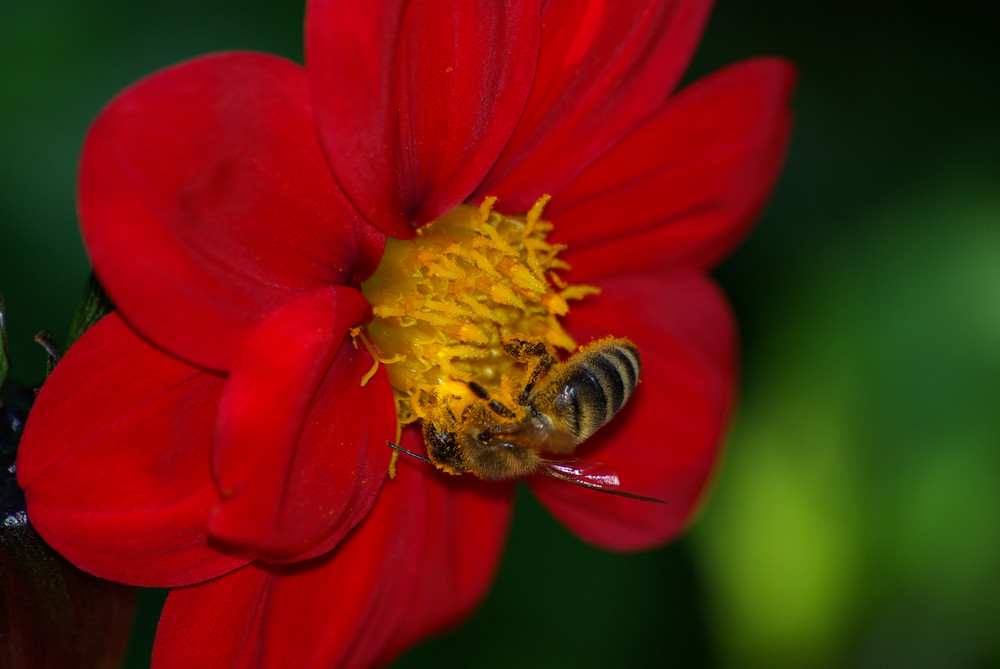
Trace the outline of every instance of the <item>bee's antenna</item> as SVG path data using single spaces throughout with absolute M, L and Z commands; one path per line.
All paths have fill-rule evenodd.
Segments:
M 433 464 L 431 460 L 428 458 L 403 448 L 397 445 L 390 441 L 387 441 L 386 444 L 395 450 L 427 463 Z

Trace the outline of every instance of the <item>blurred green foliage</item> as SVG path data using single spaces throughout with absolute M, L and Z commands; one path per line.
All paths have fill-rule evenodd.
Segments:
M 844 243 L 828 244 L 811 261 L 796 293 L 770 315 L 746 391 L 729 458 L 706 517 L 693 536 L 709 578 L 714 628 L 726 664 L 743 667 L 899 666 L 922 667 L 1000 666 L 1000 648 L 995 635 L 1000 616 L 1000 450 L 1000 349 L 1000 193 L 961 169 L 947 168 L 906 200 L 890 203 L 864 215 L 862 227 Z M 908 228 L 907 234 L 887 234 L 886 220 Z
M 1000 54 L 982 3 L 961 3 L 945 12 L 930 3 L 758 2 L 717 6 L 689 79 L 749 56 L 779 53 L 800 66 L 796 131 L 785 175 L 763 220 L 743 248 L 718 271 L 744 329 L 743 400 L 712 496 L 691 535 L 663 550 L 636 556 L 611 555 L 578 543 L 525 494 L 520 502 L 508 553 L 491 597 L 467 627 L 423 645 L 399 661 L 401 667 L 471 664 L 476 666 L 951 667 L 1000 667 L 1000 431 L 1000 164 L 1000 90 L 994 85 Z M 73 199 L 76 159 L 88 122 L 117 91 L 160 67 L 206 52 L 228 49 L 263 50 L 301 60 L 301 3 L 272 0 L 5 0 L 0 6 L 0 287 L 6 298 L 14 375 L 27 382 L 41 379 L 45 357 L 30 341 L 36 330 L 52 328 L 63 340 L 89 271 L 76 228 Z M 127 666 L 145 666 L 162 593 L 149 591 Z

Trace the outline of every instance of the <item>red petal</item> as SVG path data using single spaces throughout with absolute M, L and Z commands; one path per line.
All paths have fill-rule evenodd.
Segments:
M 370 356 L 343 343 L 348 329 L 371 315 L 367 301 L 353 288 L 331 287 L 306 296 L 274 312 L 244 344 L 219 406 L 213 467 L 223 504 L 210 522 L 211 535 L 270 559 L 301 559 L 327 551 L 369 511 L 385 476 L 392 451 L 384 443 L 395 436 L 395 413 L 391 390 L 383 374 L 362 388 L 361 379 L 371 366 Z
M 510 487 L 503 486 L 487 497 L 472 488 L 454 492 L 438 483 L 444 475 L 420 463 L 401 462 L 398 478 L 387 482 L 369 516 L 332 555 L 306 563 L 262 568 L 253 565 L 206 584 L 175 590 L 169 597 L 161 619 L 153 659 L 153 667 L 217 666 L 269 669 L 292 667 L 369 666 L 386 658 L 386 646 L 394 636 L 442 620 L 441 612 L 461 607 L 465 613 L 471 601 L 478 601 L 491 579 L 506 528 Z M 439 587 L 433 601 L 421 595 Z
M 775 59 L 759 59 L 732 66 L 688 88 L 668 104 L 661 113 L 588 168 L 567 189 L 556 195 L 546 213 L 557 224 L 555 238 L 569 246 L 566 256 L 580 279 L 644 265 L 709 265 L 724 256 L 741 240 L 764 204 L 776 180 L 786 153 L 791 122 L 788 104 L 796 75 L 790 63 Z
M 540 195 L 556 191 L 623 136 L 662 105 L 684 71 L 700 37 L 712 3 L 705 0 L 646 0 L 642 2 L 623 3 L 600 0 L 550 0 L 543 9 L 540 53 L 535 82 L 523 114 L 507 146 L 474 199 L 487 195 L 499 195 L 499 208 L 506 212 L 525 212 Z
M 458 623 L 479 607 L 494 579 L 501 557 L 513 508 L 512 499 L 513 486 L 509 483 L 483 482 L 471 476 L 450 476 L 424 463 L 410 461 L 402 455 L 399 464 L 400 478 L 410 474 L 408 470 L 415 469 L 427 479 L 425 513 L 428 520 L 430 534 L 422 551 L 417 586 L 399 630 L 378 663 L 385 663 L 425 637 L 438 633 Z M 422 453 L 422 437 L 414 430 L 409 432 L 405 448 Z
M 431 0 L 356 2 L 349 0 L 311 0 L 308 11 L 306 52 L 321 136 L 335 175 L 355 204 L 377 227 L 399 238 L 413 235 L 411 221 L 427 222 L 462 202 L 482 179 L 508 139 L 530 89 L 538 47 L 538 5 L 532 0 L 485 0 L 444 3 Z
M 677 535 L 690 520 L 716 460 L 734 397 L 736 332 L 733 320 L 724 298 L 707 278 L 696 273 L 660 271 L 609 278 L 599 283 L 603 294 L 572 309 L 566 325 L 579 342 L 611 334 L 628 337 L 638 346 L 642 359 L 641 381 L 632 398 L 615 419 L 577 450 L 580 456 L 609 465 L 621 478 L 621 489 L 666 500 L 666 505 L 620 498 L 539 476 L 528 482 L 540 499 L 566 526 L 587 541 L 612 550 L 638 550 L 657 546 Z
M 400 150 L 398 165 L 404 205 L 418 223 L 429 222 L 463 202 L 486 175 L 506 143 L 519 118 L 532 83 L 539 46 L 539 9 L 537 0 L 466 0 L 450 4 L 432 0 L 410 2 L 401 35 L 399 72 Z
M 209 468 L 211 426 L 224 381 L 166 356 L 140 339 L 113 313 L 89 330 L 68 352 L 45 383 L 32 410 L 18 454 L 18 477 L 26 493 L 29 517 L 39 532 L 54 548 L 83 569 L 106 578 L 142 585 L 158 587 L 184 585 L 217 576 L 247 562 L 209 547 L 205 526 L 211 509 L 218 501 Z
M 403 206 L 395 168 L 396 123 L 393 82 L 390 74 L 394 68 L 397 40 L 407 0 L 386 0 L 379 2 L 357 2 L 350 0 L 310 0 L 307 7 L 305 51 L 314 104 L 317 111 L 317 124 L 329 163 L 339 182 L 360 211 L 381 230 L 396 237 L 408 238 L 414 233 Z
M 84 236 L 98 275 L 126 320 L 155 343 L 192 363 L 215 369 L 229 369 L 234 348 L 269 311 L 304 291 L 361 278 L 375 267 L 384 239 L 362 221 L 337 188 L 317 142 L 304 70 L 293 63 L 266 54 L 234 53 L 201 58 L 160 72 L 126 90 L 105 109 L 90 130 L 82 157 L 79 199 Z
M 270 593 L 270 574 L 252 564 L 212 581 L 170 591 L 158 625 L 151 665 L 152 669 L 176 669 L 187 667 L 250 669 L 264 666 L 256 662 L 256 650 L 260 644 L 260 618 L 265 614 Z

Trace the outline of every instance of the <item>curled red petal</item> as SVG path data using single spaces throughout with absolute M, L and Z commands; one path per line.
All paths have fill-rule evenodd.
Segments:
M 209 513 L 218 502 L 209 467 L 211 425 L 224 381 L 164 354 L 137 337 L 116 314 L 109 314 L 85 334 L 62 359 L 44 385 L 31 412 L 18 453 L 18 479 L 25 492 L 30 521 L 49 544 L 81 568 L 102 577 L 144 586 L 171 587 L 210 579 L 246 563 L 248 559 L 223 553 L 210 545 L 206 530 Z
M 222 503 L 209 524 L 213 537 L 271 559 L 301 559 L 327 551 L 367 513 L 386 474 L 391 453 L 385 442 L 395 436 L 395 414 L 391 391 L 383 373 L 362 388 L 361 379 L 371 366 L 370 356 L 344 340 L 349 328 L 369 318 L 371 308 L 358 291 L 345 287 L 329 287 L 307 295 L 277 310 L 245 341 L 225 388 L 216 420 L 213 468 Z
M 707 0 L 642 0 L 626 3 L 607 0 L 549 0 L 543 8 L 540 52 L 535 81 L 523 114 L 507 146 L 483 184 L 476 190 L 476 199 L 489 194 L 499 196 L 499 207 L 506 212 L 524 212 L 540 195 L 557 191 L 569 180 L 662 105 L 684 71 L 702 33 L 712 3 Z
M 556 194 L 546 213 L 557 225 L 553 237 L 569 246 L 566 256 L 580 280 L 640 266 L 688 265 L 703 267 L 719 260 L 741 240 L 765 204 L 785 159 L 791 126 L 789 102 L 796 75 L 792 64 L 778 59 L 756 59 L 726 68 L 686 89 L 668 103 L 663 111 L 594 163 L 563 191 Z
M 320 131 L 331 167 L 351 200 L 379 228 L 395 237 L 411 237 L 413 223 L 430 221 L 465 200 L 489 170 L 517 122 L 532 83 L 539 38 L 538 0 L 503 0 L 354 2 L 350 0 L 311 0 L 308 11 L 306 53 Z
M 316 136 L 305 73 L 299 65 L 270 55 L 231 53 L 200 58 L 159 72 L 124 91 L 101 113 L 88 134 L 81 162 L 79 206 L 85 240 L 97 274 L 125 319 L 146 337 L 168 351 L 195 364 L 222 371 L 230 367 L 235 346 L 272 310 L 300 293 L 327 285 L 353 282 L 373 271 L 385 240 L 382 235 L 363 222 L 340 191 L 327 166 Z
M 735 385 L 736 327 L 726 301 L 709 279 L 693 271 L 661 271 L 611 277 L 599 283 L 603 295 L 573 308 L 566 323 L 578 342 L 611 334 L 630 338 L 638 347 L 642 360 L 640 382 L 630 401 L 611 422 L 578 449 L 577 455 L 609 465 L 619 476 L 622 490 L 666 500 L 667 504 L 630 500 L 536 475 L 528 485 L 556 517 L 584 540 L 611 550 L 630 551 L 655 547 L 674 537 L 690 521 L 716 460 L 732 405 Z
M 154 650 L 153 667 L 220 666 L 251 669 L 283 669 L 287 667 L 366 667 L 386 660 L 400 649 L 397 639 L 411 640 L 412 630 L 428 631 L 428 623 L 437 626 L 480 599 L 492 577 L 506 530 L 509 507 L 509 486 L 502 486 L 483 496 L 482 490 L 456 490 L 439 482 L 442 474 L 421 463 L 403 462 L 398 477 L 387 482 L 369 516 L 332 554 L 303 563 L 265 567 L 255 564 L 210 582 L 172 591 L 163 613 Z

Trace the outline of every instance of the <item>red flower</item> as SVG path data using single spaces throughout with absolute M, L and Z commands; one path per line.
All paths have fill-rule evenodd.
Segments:
M 76 564 L 98 575 L 139 585 L 175 587 L 162 614 L 154 656 L 154 666 L 358 666 L 387 661 L 416 640 L 458 620 L 482 600 L 500 556 L 510 512 L 511 485 L 448 475 L 405 458 L 395 479 L 387 480 L 397 408 L 385 365 L 362 387 L 372 359 L 347 333 L 372 317 L 360 285 L 378 267 L 388 235 L 402 239 L 461 204 L 497 195 L 496 211 L 524 214 L 543 193 L 553 195 L 544 215 L 572 268 L 567 277 L 603 291 L 573 306 L 564 326 L 579 341 L 611 334 L 632 338 L 643 355 L 643 382 L 622 417 L 587 443 L 587 456 L 612 466 L 630 489 L 669 500 L 668 506 L 636 502 L 547 479 L 528 482 L 545 505 L 581 538 L 613 550 L 633 550 L 661 544 L 683 529 L 711 472 L 734 392 L 735 329 L 725 301 L 704 272 L 742 238 L 776 178 L 787 144 L 792 67 L 766 58 L 733 66 L 672 96 L 709 13 L 708 1 L 609 3 L 572 0 L 452 2 L 312 0 L 307 21 L 307 69 L 269 55 L 237 53 L 208 56 L 159 72 L 122 93 L 96 120 L 83 151 L 79 199 L 84 237 L 97 273 L 119 309 L 85 334 L 63 359 L 40 393 L 22 441 L 19 473 L 33 524 L 48 541 Z M 419 432 L 407 427 L 403 446 L 419 450 Z

